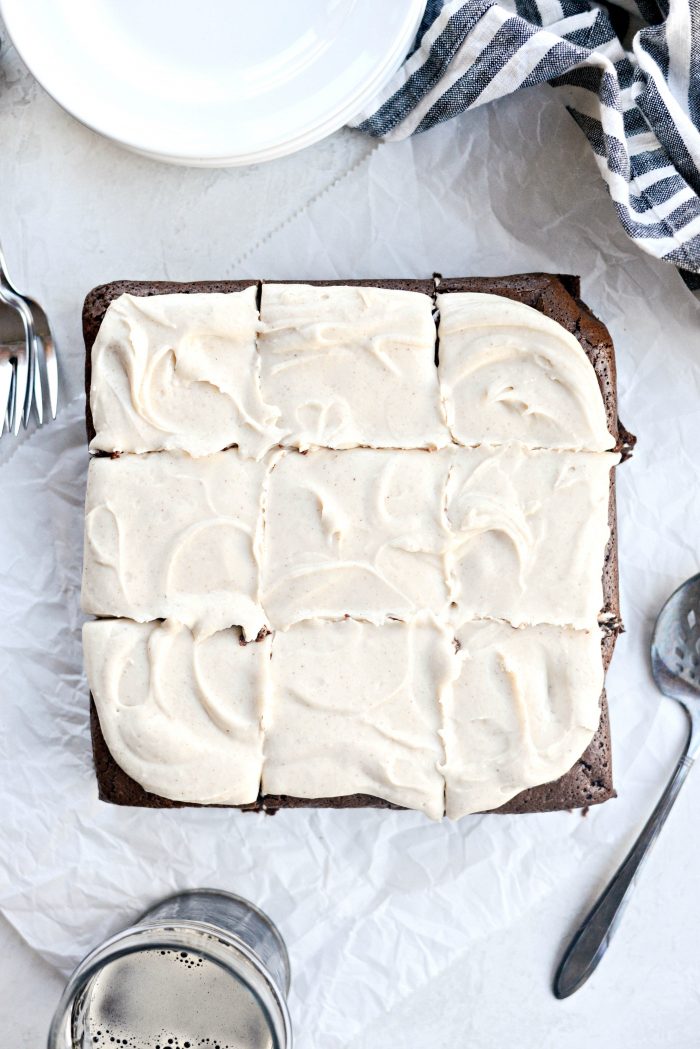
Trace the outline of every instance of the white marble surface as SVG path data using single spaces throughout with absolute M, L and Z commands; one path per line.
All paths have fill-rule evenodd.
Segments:
M 700 1009 L 699 918 L 700 843 L 696 832 L 700 777 L 691 778 L 641 882 L 610 955 L 594 979 L 567 1003 L 555 1002 L 549 991 L 551 971 L 568 934 L 620 858 L 671 769 L 683 730 L 680 714 L 669 702 L 655 707 L 644 662 L 647 637 L 656 606 L 673 584 L 698 568 L 696 439 L 700 438 L 700 369 L 693 363 L 692 340 L 697 340 L 698 309 L 672 271 L 645 261 L 617 230 L 613 211 L 577 131 L 543 88 L 474 113 L 468 131 L 454 124 L 387 152 L 356 134 L 344 131 L 304 153 L 259 168 L 219 171 L 172 169 L 131 155 L 83 130 L 45 97 L 7 45 L 0 55 L 0 231 L 18 283 L 44 302 L 56 325 L 63 354 L 66 400 L 80 393 L 82 354 L 78 311 L 86 288 L 119 276 L 182 279 L 247 275 L 253 266 L 277 276 L 333 275 L 340 264 L 332 246 L 338 236 L 355 246 L 359 276 L 372 258 L 385 260 L 384 273 L 417 274 L 459 258 L 459 244 L 434 243 L 434 226 L 418 209 L 411 249 L 397 250 L 394 223 L 404 220 L 403 204 L 424 185 L 448 207 L 462 206 L 476 219 L 469 230 L 454 233 L 464 241 L 463 271 L 512 272 L 544 265 L 550 248 L 546 229 L 552 213 L 588 219 L 589 236 L 560 248 L 561 268 L 586 272 L 597 309 L 611 321 L 621 360 L 623 419 L 639 431 L 653 415 L 668 412 L 669 441 L 660 453 L 640 448 L 640 469 L 621 485 L 621 520 L 644 533 L 652 556 L 642 561 L 622 554 L 623 596 L 630 634 L 624 639 L 610 679 L 620 799 L 589 815 L 591 849 L 586 863 L 572 863 L 555 886 L 522 908 L 513 900 L 513 920 L 476 939 L 438 975 L 384 1014 L 374 1016 L 344 1049 L 435 1049 L 467 1045 L 472 1049 L 581 1049 L 594 1039 L 619 1049 L 658 1049 L 696 1046 Z M 0 1034 L 3 1045 L 40 1046 L 63 979 L 0 918 Z M 615 310 L 620 295 L 638 295 L 640 313 L 655 325 L 653 355 L 642 352 L 643 328 Z M 490 210 L 508 213 L 508 248 L 489 239 Z M 655 401 L 657 382 L 679 368 L 673 409 Z M 512 170 L 512 179 L 485 192 L 489 165 Z M 554 161 L 559 155 L 577 172 L 574 183 Z M 14 848 L 0 813 L 2 850 Z M 518 222 L 502 197 L 506 192 L 517 201 Z M 661 353 L 657 330 L 668 331 L 667 355 Z M 0 463 L 14 454 L 9 441 L 1 442 Z M 652 507 L 664 499 L 673 524 Z M 464 906 L 479 912 L 478 892 Z M 442 183 L 438 177 L 441 163 L 450 174 Z M 313 1025 L 313 1017 L 299 1016 L 297 1024 Z

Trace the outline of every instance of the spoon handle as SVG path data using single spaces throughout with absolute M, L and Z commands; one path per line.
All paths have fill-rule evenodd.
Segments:
M 630 896 L 637 874 L 661 830 L 693 763 L 686 750 L 680 759 L 666 788 L 649 819 L 617 872 L 578 929 L 564 955 L 555 975 L 553 991 L 558 999 L 566 998 L 580 988 L 594 971 L 606 950 Z

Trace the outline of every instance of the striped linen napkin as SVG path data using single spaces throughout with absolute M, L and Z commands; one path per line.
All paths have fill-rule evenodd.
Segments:
M 646 252 L 676 265 L 691 290 L 700 288 L 700 0 L 621 0 L 625 8 L 576 0 L 429 0 L 413 51 L 393 79 L 352 122 L 352 126 L 386 141 L 400 140 L 489 101 L 545 80 L 553 85 L 588 140 L 626 233 Z

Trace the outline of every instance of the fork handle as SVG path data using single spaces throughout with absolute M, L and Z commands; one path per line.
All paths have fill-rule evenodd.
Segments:
M 554 995 L 560 999 L 567 997 L 580 988 L 594 971 L 604 954 L 623 913 L 640 869 L 658 836 L 667 818 L 693 763 L 686 747 L 666 788 L 645 826 L 615 875 L 576 932 L 559 965 L 554 980 Z

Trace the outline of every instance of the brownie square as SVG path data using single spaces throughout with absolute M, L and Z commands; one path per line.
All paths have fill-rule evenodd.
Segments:
M 403 451 L 361 448 L 338 451 L 320 448 L 302 455 L 294 451 L 284 454 L 269 476 L 265 512 L 266 532 L 261 591 L 271 627 L 279 630 L 312 616 L 331 618 L 356 617 L 378 623 L 391 616 L 402 618 L 427 608 L 437 615 L 449 609 L 449 591 L 439 562 L 449 538 L 442 511 L 450 459 L 448 451 L 429 452 L 416 449 Z M 412 548 L 404 539 L 409 535 L 417 540 Z
M 267 399 L 280 411 L 281 444 L 304 451 L 311 447 L 346 449 L 362 446 L 377 448 L 433 448 L 447 445 L 451 439 L 444 422 L 435 363 L 435 334 L 432 293 L 358 285 L 326 286 L 287 283 L 263 283 L 260 308 L 261 332 L 258 341 L 262 385 Z
M 439 735 L 441 707 L 434 701 L 455 663 L 452 633 L 426 614 L 410 621 L 391 621 L 378 625 L 351 619 L 303 621 L 275 634 L 270 667 L 273 702 L 266 718 L 263 793 L 275 793 L 283 786 L 311 799 L 324 794 L 380 793 L 438 819 L 443 815 L 444 781 L 438 767 L 443 754 Z
M 249 642 L 269 625 L 258 601 L 258 562 L 255 547 L 255 532 L 267 463 L 243 457 L 233 448 L 199 458 L 168 452 L 92 458 L 89 466 L 86 499 L 85 546 L 82 600 L 84 611 L 103 617 L 121 617 L 143 622 L 169 618 L 206 633 L 241 625 Z

